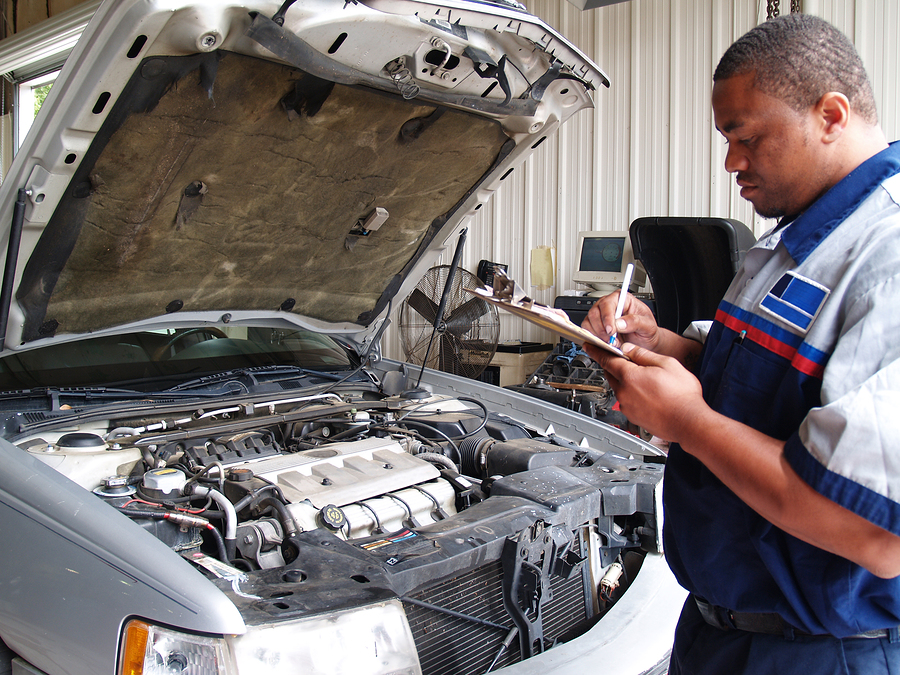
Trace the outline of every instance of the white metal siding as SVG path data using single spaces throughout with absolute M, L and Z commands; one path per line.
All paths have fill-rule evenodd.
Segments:
M 509 264 L 510 273 L 539 301 L 550 304 L 572 284 L 576 237 L 578 230 L 620 229 L 624 232 L 635 218 L 643 216 L 689 215 L 737 218 L 760 234 L 773 223 L 757 217 L 735 188 L 734 179 L 723 170 L 725 144 L 715 130 L 709 103 L 712 73 L 719 58 L 732 41 L 765 18 L 766 4 L 763 0 L 634 0 L 583 12 L 564 0 L 527 0 L 528 8 L 567 36 L 609 75 L 612 87 L 595 92 L 595 110 L 579 112 L 563 126 L 558 136 L 546 140 L 526 163 L 510 175 L 491 200 L 471 221 L 462 266 L 474 273 L 481 258 Z M 803 11 L 826 18 L 853 39 L 865 62 L 876 94 L 882 124 L 890 141 L 900 136 L 900 52 L 896 37 L 900 32 L 900 0 L 803 0 Z M 547 290 L 529 289 L 531 252 L 540 245 L 554 248 L 555 285 Z M 502 315 L 501 340 L 555 341 L 555 336 L 510 315 Z M 398 315 L 395 310 L 384 343 L 386 356 L 404 358 L 397 334 Z

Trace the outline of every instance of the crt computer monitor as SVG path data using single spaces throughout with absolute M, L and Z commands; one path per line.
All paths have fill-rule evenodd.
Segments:
M 595 291 L 590 295 L 602 295 L 621 288 L 627 263 L 635 263 L 628 233 L 620 231 L 583 231 L 578 233 L 578 241 L 575 273 L 572 281 L 590 286 Z M 636 263 L 629 290 L 634 294 L 646 283 L 646 273 L 640 263 Z

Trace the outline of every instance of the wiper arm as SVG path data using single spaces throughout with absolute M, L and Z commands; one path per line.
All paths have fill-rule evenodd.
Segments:
M 48 398 L 51 402 L 51 408 L 57 411 L 60 407 L 60 399 L 80 399 L 84 401 L 96 401 L 131 399 L 151 400 L 161 398 L 187 398 L 200 396 L 204 394 L 181 394 L 177 392 L 173 395 L 168 392 L 150 392 L 128 389 L 105 387 L 63 387 L 59 388 L 41 387 L 40 388 L 5 391 L 0 391 L 0 400 L 31 399 Z
M 184 390 L 200 388 L 219 382 L 232 380 L 242 377 L 246 377 L 251 380 L 252 387 L 261 383 L 256 376 L 261 374 L 268 375 L 277 375 L 314 377 L 337 381 L 341 380 L 345 375 L 308 369 L 297 366 L 282 365 L 264 366 L 236 369 L 199 378 L 179 384 L 166 390 L 166 392 L 178 392 Z M 267 378 L 266 382 L 276 382 L 283 378 Z

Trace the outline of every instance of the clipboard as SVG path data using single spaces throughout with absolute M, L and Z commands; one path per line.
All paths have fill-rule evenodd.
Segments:
M 590 332 L 572 322 L 563 312 L 536 302 L 527 296 L 514 280 L 500 270 L 496 270 L 493 288 L 485 286 L 481 288 L 465 290 L 476 295 L 485 301 L 541 327 L 557 333 L 578 345 L 587 343 L 623 358 L 630 360 L 619 348 L 609 344 Z

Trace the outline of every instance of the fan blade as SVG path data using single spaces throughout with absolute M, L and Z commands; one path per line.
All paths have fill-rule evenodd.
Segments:
M 474 297 L 468 300 L 456 308 L 452 308 L 445 322 L 449 331 L 457 335 L 462 335 L 485 314 L 489 311 L 489 304 L 480 298 Z
M 417 288 L 412 292 L 407 299 L 407 304 L 427 320 L 429 324 L 433 325 L 437 314 L 437 304 L 433 301 L 422 291 Z
M 488 344 L 478 340 L 461 340 L 448 332 L 441 335 L 440 348 L 440 370 L 475 379 L 485 368 L 489 363 L 492 356 L 494 343 Z
M 460 345 L 458 340 L 453 340 L 451 336 L 446 333 L 440 336 L 439 348 L 439 370 L 455 374 L 461 374 L 461 370 Z

